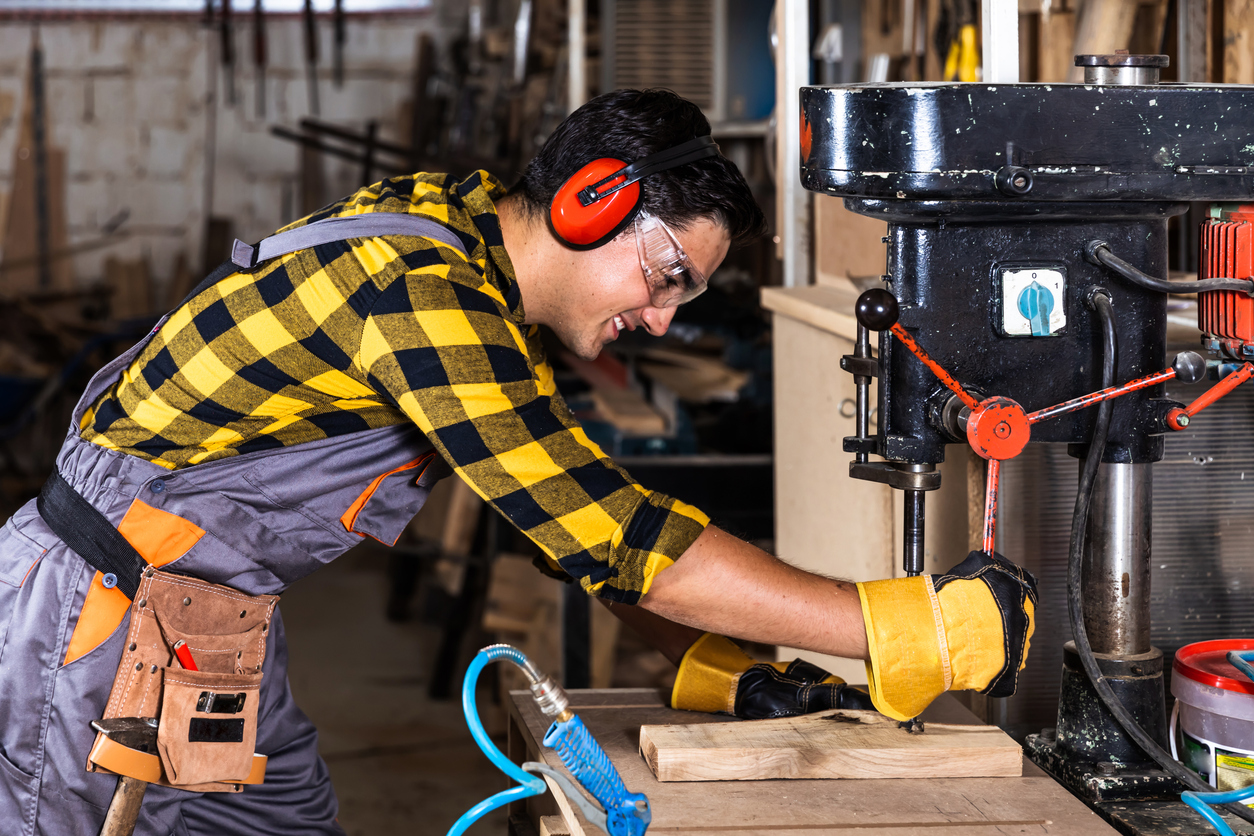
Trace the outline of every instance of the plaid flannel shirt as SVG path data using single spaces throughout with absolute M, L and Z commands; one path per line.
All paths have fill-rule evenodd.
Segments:
M 430 239 L 403 236 L 351 239 L 293 253 L 223 279 L 176 310 L 137 359 L 85 414 L 79 430 L 91 442 L 176 469 L 227 456 L 286 446 L 405 421 L 414 421 L 458 474 L 593 595 L 635 604 L 657 574 L 684 553 L 709 521 L 702 511 L 638 485 L 589 440 L 558 393 L 535 326 L 528 326 L 494 206 L 506 191 L 494 178 L 481 171 L 460 182 L 439 173 L 404 176 L 377 183 L 288 227 L 330 217 L 381 211 L 422 213 L 444 224 L 462 239 L 470 258 Z

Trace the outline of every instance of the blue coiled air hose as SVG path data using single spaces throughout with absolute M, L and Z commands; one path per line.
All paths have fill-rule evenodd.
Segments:
M 472 824 L 485 814 L 508 803 L 543 793 L 547 787 L 542 777 L 527 773 L 505 756 L 492 742 L 484 729 L 477 710 L 475 692 L 479 674 L 487 664 L 498 659 L 507 659 L 524 670 L 534 683 L 538 677 L 532 677 L 535 668 L 520 650 L 507 645 L 498 644 L 484 648 L 476 656 L 470 665 L 463 683 L 462 702 L 467 724 L 476 743 L 493 764 L 508 776 L 521 784 L 498 793 L 478 803 L 459 818 L 448 832 L 447 836 L 460 836 Z
M 551 776 L 588 819 L 612 836 L 643 836 L 651 820 L 651 812 L 645 795 L 628 792 L 608 757 L 592 737 L 580 718 L 572 713 L 565 693 L 557 683 L 540 672 L 520 650 L 499 643 L 482 649 L 471 663 L 463 684 L 463 707 L 467 723 L 475 741 L 492 762 L 506 774 L 521 783 L 477 804 L 461 817 L 448 832 L 448 836 L 459 836 L 474 822 L 488 812 L 510 802 L 543 793 L 547 787 L 544 779 L 531 772 L 538 771 Z M 509 761 L 489 739 L 478 716 L 475 693 L 478 675 L 487 663 L 503 658 L 519 666 L 529 679 L 531 691 L 542 713 L 555 719 L 543 738 L 544 745 L 555 749 L 564 765 L 601 806 L 597 808 L 562 774 L 541 763 L 524 764 L 530 772 Z

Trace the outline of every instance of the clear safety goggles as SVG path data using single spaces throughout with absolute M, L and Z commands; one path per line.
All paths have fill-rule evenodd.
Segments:
M 635 237 L 641 266 L 650 291 L 651 305 L 661 308 L 677 306 L 692 300 L 707 288 L 707 279 L 686 254 L 673 232 L 661 219 L 642 210 L 634 222 Z

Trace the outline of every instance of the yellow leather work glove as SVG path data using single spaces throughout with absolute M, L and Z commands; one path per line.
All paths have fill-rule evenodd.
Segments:
M 791 662 L 758 663 L 725 637 L 706 633 L 690 647 L 681 661 L 672 693 L 672 708 L 685 710 L 731 713 L 743 719 L 760 719 L 793 716 L 835 708 L 873 710 L 868 694 L 847 685 L 839 678 L 811 663 L 798 659 Z
M 945 574 L 893 579 L 858 584 L 871 658 L 866 664 L 871 696 L 878 711 L 901 721 L 914 718 L 943 691 L 971 689 L 999 698 L 1015 694 L 1018 673 L 1025 665 L 1037 601 L 1036 581 L 1029 572 L 1000 556 L 973 550 L 964 561 Z

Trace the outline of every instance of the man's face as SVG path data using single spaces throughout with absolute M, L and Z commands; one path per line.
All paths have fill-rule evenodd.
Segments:
M 618 337 L 621 332 L 642 328 L 656 337 L 666 332 L 677 307 L 653 307 L 638 253 L 633 228 L 629 227 L 612 241 L 594 250 L 570 254 L 571 277 L 557 313 L 548 324 L 567 348 L 584 360 L 596 359 L 604 345 Z M 727 254 L 731 238 L 725 228 L 707 219 L 699 219 L 684 229 L 674 228 L 673 232 L 690 259 L 705 276 L 711 276 Z

